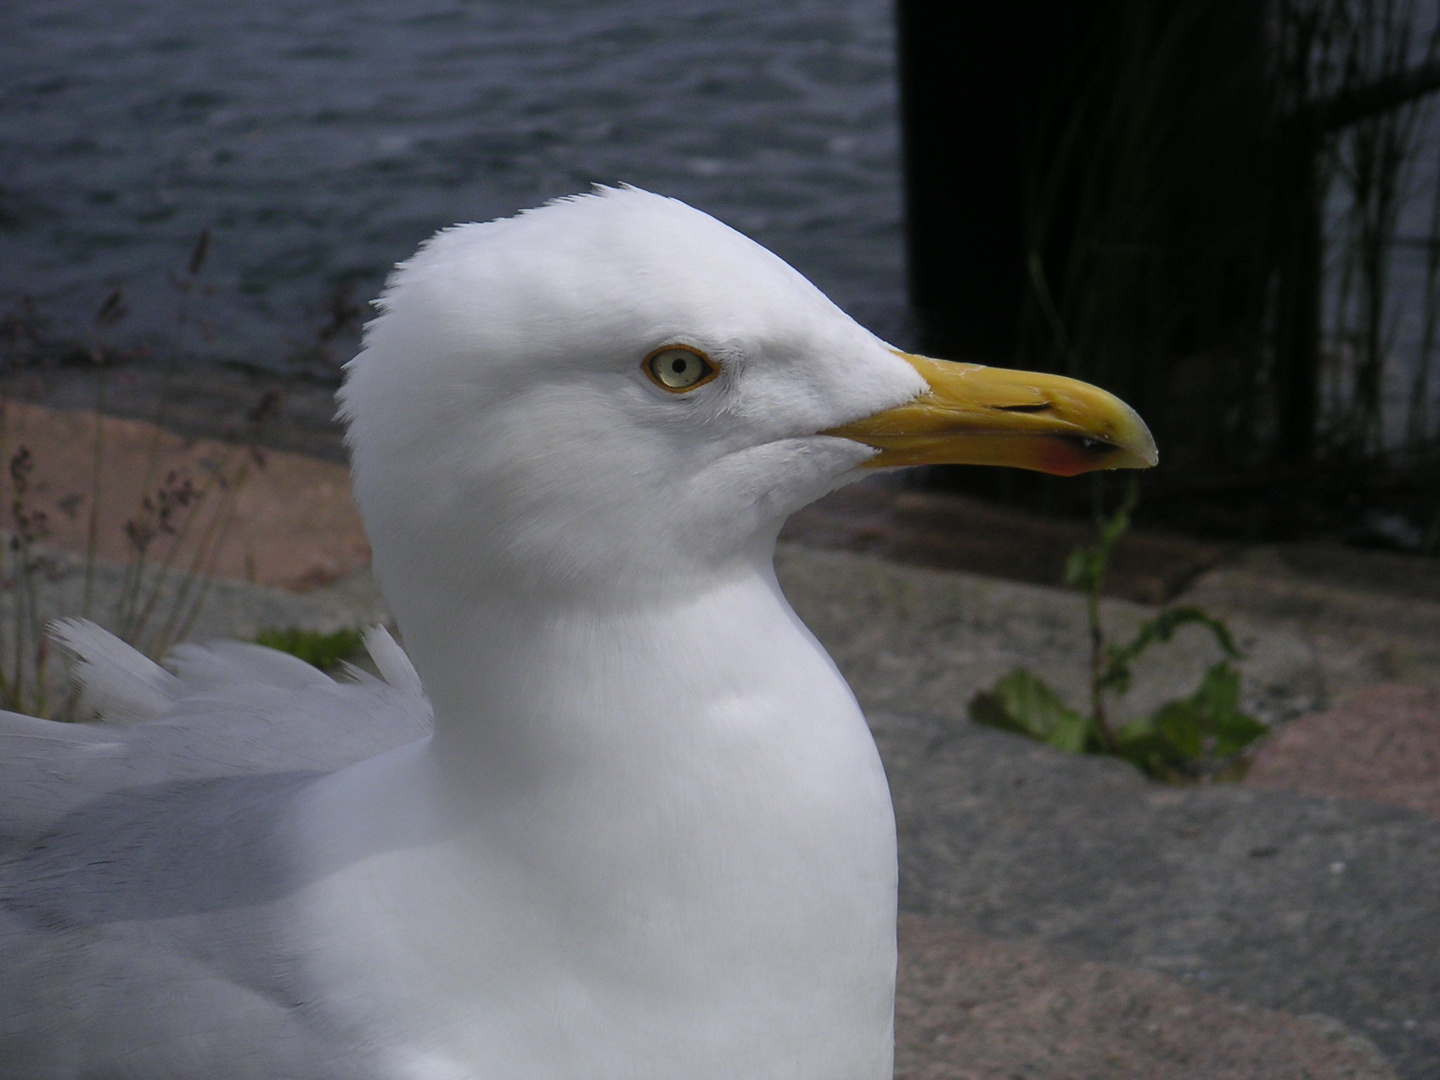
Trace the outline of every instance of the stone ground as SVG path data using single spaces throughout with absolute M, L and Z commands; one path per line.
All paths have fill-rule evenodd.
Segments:
M 1083 1078 L 1440 1077 L 1440 568 L 1431 562 L 1313 545 L 1234 550 L 1171 536 L 1134 535 L 1120 554 L 1104 618 L 1119 631 L 1170 599 L 1199 603 L 1230 620 L 1246 651 L 1244 697 L 1274 728 L 1243 785 L 1157 786 L 1118 761 L 1068 756 L 966 721 L 968 697 L 1014 665 L 1029 665 L 1076 701 L 1085 673 L 1083 606 L 1075 595 L 1050 587 L 1082 529 L 954 498 L 873 486 L 842 493 L 792 522 L 776 566 L 787 594 L 850 680 L 870 716 L 894 788 L 902 854 L 901 966 L 897 1004 L 897 1078 Z M 195 635 L 251 634 L 262 626 L 305 625 L 326 629 L 385 616 L 365 560 L 323 389 L 299 387 L 281 427 L 268 433 L 266 461 L 232 502 L 240 544 L 219 565 L 233 576 L 215 585 Z M 168 465 L 206 475 L 226 448 L 211 441 L 264 387 L 237 379 L 176 386 L 161 442 Z M 49 504 L 89 488 L 93 416 L 50 415 L 13 402 L 6 416 L 10 453 L 22 422 Z M 155 430 L 109 418 L 105 424 L 107 519 L 151 487 L 158 470 L 144 480 Z M 1133 693 L 1134 709 L 1190 687 L 1208 658 L 1199 636 L 1164 652 Z M 111 386 L 109 407 L 136 417 L 153 408 L 157 389 L 140 377 Z M 58 376 L 30 396 L 64 407 L 94 400 L 83 378 Z M 87 509 L 51 510 L 56 542 L 75 549 L 88 531 Z M 73 607 L 82 575 L 73 557 L 57 586 Z M 106 564 L 100 592 L 115 588 L 120 571 Z

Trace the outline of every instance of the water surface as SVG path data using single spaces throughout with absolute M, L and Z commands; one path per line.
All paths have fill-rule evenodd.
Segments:
M 737 0 L 658 3 L 652 0 L 236 0 L 210 6 L 183 0 L 45 0 L 0 11 L 0 304 L 30 293 L 59 327 L 82 327 L 113 285 L 125 286 L 133 313 L 116 334 L 164 339 L 173 323 L 177 297 L 168 283 L 202 227 L 214 233 L 202 315 L 214 326 L 211 354 L 281 367 L 303 351 L 329 292 L 349 282 L 359 297 L 374 296 L 387 269 L 439 226 L 503 215 L 599 183 L 627 182 L 680 197 L 734 225 L 788 259 L 848 309 L 881 329 L 897 320 L 903 294 L 893 28 L 889 0 Z M 202 345 L 192 330 L 186 352 Z

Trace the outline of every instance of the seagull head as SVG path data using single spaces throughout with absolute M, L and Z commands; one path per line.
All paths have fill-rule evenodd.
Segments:
M 674 199 L 624 187 L 561 200 L 515 217 L 443 230 L 393 274 L 341 393 L 359 501 L 387 591 L 421 591 L 438 600 L 559 595 L 604 602 L 685 588 L 704 576 L 744 571 L 770 556 L 779 527 L 792 511 L 875 468 L 944 462 L 1010 465 L 1062 474 L 1155 464 L 1154 441 L 1135 412 L 1107 392 L 1061 377 L 933 360 L 898 351 L 853 321 L 784 261 L 719 221 Z

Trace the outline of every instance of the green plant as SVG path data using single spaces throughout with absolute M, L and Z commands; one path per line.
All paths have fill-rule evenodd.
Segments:
M 263 630 L 255 639 L 256 643 L 290 654 L 322 670 L 331 670 L 358 653 L 362 649 L 364 638 L 363 630 L 347 628 L 327 633 L 295 627 L 288 628 Z
M 1098 536 L 1094 543 L 1076 548 L 1067 562 L 1066 581 L 1086 593 L 1090 652 L 1090 707 L 1087 715 L 1072 709 L 1042 678 L 1023 668 L 1014 670 L 971 700 L 968 713 L 976 723 L 1025 735 L 1070 753 L 1105 753 L 1122 758 L 1156 779 L 1183 780 L 1224 777 L 1240 771 L 1242 752 L 1267 730 L 1239 707 L 1239 674 L 1231 662 L 1241 655 L 1225 623 L 1194 606 L 1167 607 L 1143 623 L 1125 644 L 1108 642 L 1100 612 L 1100 595 L 1113 546 L 1128 529 L 1139 486 L 1132 481 L 1123 504 L 1109 517 L 1097 520 Z M 1169 642 L 1178 630 L 1190 624 L 1209 629 L 1224 656 L 1205 673 L 1197 689 L 1117 728 L 1110 721 L 1107 698 L 1130 690 L 1134 665 L 1152 645 Z

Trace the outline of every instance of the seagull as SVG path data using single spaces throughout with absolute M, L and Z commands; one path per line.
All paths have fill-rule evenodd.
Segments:
M 860 327 L 784 261 L 711 217 L 673 199 L 624 186 L 563 199 L 507 219 L 444 229 L 394 272 L 338 396 L 375 567 L 405 647 L 377 628 L 366 639 L 380 675 L 333 680 L 292 657 L 237 641 L 180 645 L 160 667 L 88 622 L 61 621 L 53 633 L 72 654 L 92 724 L 0 716 L 0 1072 L 15 1077 L 559 1080 L 889 1080 L 892 1068 L 897 866 L 893 809 L 882 765 L 859 706 L 829 657 L 784 600 L 771 566 L 778 529 L 792 511 L 876 468 L 944 462 L 1015 466 L 1060 474 L 1154 465 L 1156 448 L 1140 417 L 1111 394 L 1071 379 L 910 356 Z

